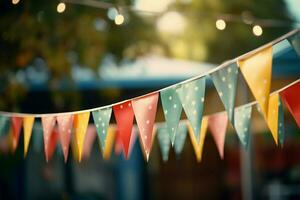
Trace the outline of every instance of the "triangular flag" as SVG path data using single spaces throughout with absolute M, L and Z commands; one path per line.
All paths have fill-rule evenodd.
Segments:
M 197 141 L 195 135 L 195 134 L 192 127 L 189 122 L 188 125 L 189 135 L 194 149 L 196 156 L 198 162 L 200 162 L 202 158 L 202 155 L 204 143 L 207 130 L 208 126 L 208 116 L 207 118 L 206 116 L 202 118 L 200 133 L 200 142 Z
M 119 135 L 118 136 L 122 142 L 123 147 L 125 155 L 125 158 L 128 159 L 129 151 L 129 147 L 132 129 L 134 117 L 134 113 L 132 107 L 131 102 L 127 101 L 119 105 L 114 106 L 113 109 L 117 125 L 117 131 Z
M 107 134 L 105 142 L 105 146 L 102 152 L 103 156 L 104 161 L 105 160 L 109 160 L 113 147 L 116 135 L 116 127 L 112 126 L 108 127 L 108 129 Z
M 268 123 L 267 123 L 269 127 L 276 144 L 277 145 L 278 145 L 279 137 L 279 130 L 280 132 L 281 145 L 283 141 L 283 131 L 284 115 L 282 107 L 280 100 L 279 94 L 277 93 L 273 93 L 275 94 L 270 95 L 269 101 L 268 118 Z
M 23 118 L 19 117 L 12 117 L 11 121 L 12 123 L 12 148 L 14 153 L 18 145 L 20 133 L 21 131 Z
M 185 123 L 180 123 L 179 125 L 177 134 L 175 138 L 174 148 L 176 156 L 179 157 L 181 153 L 184 146 L 187 134 L 187 127 Z
M 132 101 L 132 105 L 135 115 L 136 120 L 138 127 L 143 149 L 147 159 L 148 160 L 152 144 L 153 139 L 152 138 L 153 131 L 153 127 L 155 120 L 156 113 L 158 100 L 159 96 L 157 92 L 154 94 L 149 95 L 133 100 Z
M 54 125 L 55 127 L 56 117 L 54 116 L 46 116 L 41 118 L 43 128 L 44 142 L 44 148 L 46 160 L 48 163 L 50 155 L 50 152 L 49 147 L 50 143 L 50 139 L 53 131 Z
M 220 113 L 214 114 L 209 116 L 208 123 L 209 128 L 212 135 L 217 146 L 218 151 L 221 158 L 222 160 L 224 157 L 224 149 L 225 139 L 227 127 L 228 120 L 228 116 L 223 112 L 224 113 Z
M 56 129 L 54 129 L 50 135 L 48 143 L 47 151 L 47 155 L 46 160 L 47 162 L 50 161 L 55 151 L 59 137 L 59 135 Z
M 96 133 L 96 129 L 95 126 L 91 125 L 88 125 L 85 138 L 84 142 L 83 151 L 83 159 L 87 160 L 90 156 L 93 146 L 95 140 L 97 135 Z
M 203 112 L 203 108 L 205 92 L 205 77 L 197 79 L 191 82 L 186 83 L 176 90 L 180 99 L 185 112 L 193 128 L 194 133 L 195 133 L 196 140 L 199 144 L 200 136 L 201 120 Z
M 129 158 L 133 150 L 133 149 L 138 137 L 138 131 L 136 127 L 135 126 L 132 130 L 130 141 L 129 146 L 128 154 L 128 158 Z M 148 156 L 147 158 L 144 152 L 142 152 L 144 157 L 144 158 L 148 159 Z
M 24 138 L 24 156 L 28 155 L 27 154 L 30 141 L 31 136 L 32 134 L 32 130 L 34 122 L 34 120 L 35 118 L 31 116 L 28 116 L 23 118 L 23 122 Z
M 169 153 L 171 144 L 169 137 L 168 129 L 167 128 L 165 124 L 163 125 L 158 127 L 157 132 L 157 136 L 159 143 L 160 148 L 162 156 L 162 158 L 164 162 L 168 161 L 169 157 Z
M 75 115 L 74 118 L 74 123 L 75 135 L 76 143 L 78 150 L 78 161 L 80 162 L 82 158 L 83 147 L 86 133 L 86 130 L 88 125 L 90 114 L 90 112 L 86 112 L 84 113 L 80 113 Z
M 182 107 L 180 100 L 176 91 L 174 88 L 170 88 L 160 92 L 162 105 L 165 118 L 168 131 L 172 146 L 173 146 L 175 139 L 175 137 L 177 130 L 180 118 L 181 117 Z
M 241 143 L 244 147 L 246 150 L 248 147 L 250 132 L 250 124 L 251 120 L 252 106 L 243 106 L 235 109 L 234 126 L 238 136 Z
M 268 104 L 268 100 L 270 92 L 271 81 L 272 65 L 272 47 L 269 47 L 243 60 L 239 60 L 238 63 L 240 67 L 242 73 L 252 92 L 255 98 L 258 102 L 261 108 L 264 118 L 267 119 Z
M 300 96 L 300 81 L 295 84 L 292 85 L 280 92 L 280 95 L 284 104 L 285 104 L 289 111 L 291 113 L 295 120 L 299 128 L 300 128 L 300 100 L 299 102 Z
M 234 108 L 235 104 L 238 73 L 238 68 L 236 63 L 233 63 L 226 67 L 227 68 L 222 68 L 216 71 L 211 74 L 211 77 L 218 93 L 223 104 L 228 114 L 229 119 L 232 124 L 234 123 Z
M 285 137 L 284 124 L 284 114 L 283 103 L 281 97 L 279 97 L 279 101 L 278 114 L 278 132 L 279 142 L 281 146 L 283 146 Z
M 0 115 L 0 136 L 4 135 L 5 134 L 9 131 L 10 127 L 9 125 L 10 119 L 8 117 Z
M 300 34 L 298 31 L 298 33 L 294 35 L 289 37 L 288 40 L 293 47 L 297 54 L 300 56 Z
M 62 146 L 62 149 L 64 157 L 64 161 L 66 162 L 68 157 L 69 152 L 69 148 L 71 139 L 72 128 L 73 124 L 73 119 L 74 119 L 73 115 L 59 115 L 55 118 L 57 119 L 59 136 L 60 138 L 60 142 Z
M 102 109 L 92 112 L 94 123 L 96 127 L 97 132 L 99 139 L 102 152 L 105 149 L 106 139 L 108 133 L 108 129 L 111 116 L 112 110 L 112 108 L 110 107 L 108 108 Z

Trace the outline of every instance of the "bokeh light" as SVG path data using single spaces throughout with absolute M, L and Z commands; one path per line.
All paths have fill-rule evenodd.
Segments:
M 220 30 L 224 30 L 226 27 L 226 22 L 222 19 L 218 19 L 216 22 L 216 28 Z
M 57 12 L 59 13 L 63 13 L 64 12 L 66 8 L 66 4 L 61 2 L 61 4 L 60 2 L 57 6 Z
M 12 4 L 16 5 L 17 4 L 21 1 L 19 0 L 12 0 Z
M 115 18 L 115 23 L 116 25 L 120 25 L 124 23 L 124 16 L 120 14 L 118 14 Z
M 179 33 L 183 31 L 186 26 L 186 21 L 184 17 L 179 13 L 174 11 L 170 11 L 172 12 L 168 12 L 158 19 L 157 23 L 157 27 L 160 32 L 171 33 Z
M 263 30 L 261 26 L 257 25 L 255 25 L 254 27 L 253 25 L 252 31 L 255 36 L 261 36 L 263 34 Z

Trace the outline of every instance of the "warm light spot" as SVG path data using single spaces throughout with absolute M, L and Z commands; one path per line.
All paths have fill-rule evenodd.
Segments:
M 218 19 L 216 22 L 216 28 L 220 30 L 224 30 L 226 27 L 226 22 L 222 19 Z
M 12 4 L 16 5 L 17 4 L 21 1 L 19 0 L 12 0 Z
M 261 26 L 257 25 L 255 25 L 254 27 L 253 25 L 252 31 L 255 36 L 261 36 L 263 32 L 263 30 Z
M 57 12 L 59 13 L 63 13 L 64 12 L 66 8 L 66 4 L 61 2 L 61 4 L 60 2 L 57 6 Z
M 157 23 L 157 27 L 160 32 L 170 33 L 175 34 L 183 32 L 185 27 L 186 27 L 186 21 L 184 17 L 179 13 L 174 11 L 172 11 L 165 13 L 163 16 L 158 19 Z
M 116 25 L 120 25 L 124 23 L 124 16 L 120 14 L 118 14 L 115 18 L 115 23 Z

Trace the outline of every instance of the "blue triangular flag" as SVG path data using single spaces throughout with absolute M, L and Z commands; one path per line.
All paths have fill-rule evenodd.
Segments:
M 278 137 L 280 145 L 283 146 L 284 142 L 284 136 L 285 138 L 284 133 L 284 112 L 281 98 L 279 96 L 278 112 Z
M 179 122 L 181 116 L 182 108 L 180 100 L 174 88 L 170 88 L 160 92 L 162 104 L 166 122 L 167 130 L 169 134 L 169 137 L 171 141 L 172 146 L 173 146 L 175 139 L 175 137 L 177 130 Z
M 300 34 L 298 31 L 298 33 L 289 37 L 288 40 L 293 47 L 297 54 L 300 56 Z
M 187 117 L 191 124 L 197 141 L 199 144 L 200 139 L 200 135 L 201 121 L 203 112 L 203 108 L 205 92 L 205 77 L 203 77 L 198 79 L 184 84 L 176 90 L 178 94 Z
M 248 147 L 250 132 L 250 124 L 251 120 L 252 106 L 242 106 L 235 109 L 234 124 L 235 129 L 240 140 L 240 141 L 246 150 Z
M 228 66 L 224 68 L 218 70 L 214 72 L 210 75 L 222 102 L 227 112 L 228 116 L 229 119 L 232 124 L 234 123 L 234 108 L 236 96 L 237 81 L 238 75 L 238 68 L 236 63 L 233 63 Z
M 185 142 L 187 134 L 187 128 L 186 123 L 180 123 L 178 129 L 176 137 L 175 136 L 175 141 L 174 148 L 176 156 L 179 157 L 183 149 Z
M 170 142 L 168 130 L 165 124 L 160 126 L 159 126 L 157 130 L 157 134 L 160 147 L 162 155 L 162 158 L 164 162 L 168 161 L 170 148 L 171 145 Z
M 0 115 L 0 136 L 4 135 L 9 131 L 10 123 L 10 118 L 6 116 Z

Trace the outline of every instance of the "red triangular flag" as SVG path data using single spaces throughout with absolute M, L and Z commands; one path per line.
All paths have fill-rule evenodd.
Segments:
M 46 160 L 48 163 L 50 156 L 50 140 L 53 130 L 53 129 L 55 125 L 55 120 L 56 120 L 55 116 L 49 116 L 47 117 L 42 117 L 42 122 L 44 137 L 44 147 Z
M 71 139 L 72 128 L 73 122 L 73 115 L 59 115 L 61 116 L 57 116 L 58 130 L 59 132 L 60 142 L 62 146 L 62 149 L 64 156 L 65 163 L 67 160 L 69 151 L 69 147 Z
M 116 155 L 118 156 L 122 153 L 123 149 L 122 141 L 119 133 L 117 131 L 116 133 L 115 145 L 114 150 Z
M 93 145 L 96 138 L 96 129 L 94 125 L 88 125 L 85 138 L 83 149 L 83 159 L 88 159 L 92 150 Z
M 20 117 L 12 117 L 12 134 L 13 132 L 12 137 L 13 135 L 12 140 L 12 147 L 14 153 L 18 145 L 20 133 L 22 125 L 22 123 L 23 119 Z
M 54 129 L 51 134 L 50 137 L 48 144 L 48 149 L 47 153 L 48 159 L 47 157 L 47 162 L 50 161 L 55 151 L 59 136 L 58 133 L 57 129 Z
M 139 130 L 141 140 L 143 149 L 145 153 L 147 159 L 147 161 L 149 156 L 152 145 L 152 141 L 153 127 L 155 120 L 158 98 L 159 97 L 158 92 L 154 94 L 148 95 L 144 97 L 136 99 L 132 101 L 132 105 Z
M 292 85 L 280 92 L 280 96 L 281 96 L 284 103 L 287 107 L 290 113 L 291 113 L 295 120 L 299 128 L 300 128 L 300 81 Z
M 129 146 L 130 142 L 131 135 L 134 117 L 134 113 L 132 107 L 131 102 L 128 101 L 119 105 L 113 106 L 113 109 L 117 125 L 117 131 L 119 135 L 120 139 L 122 142 L 123 147 L 125 155 L 125 158 L 128 159 Z
M 221 158 L 222 160 L 224 156 L 224 150 L 225 138 L 228 120 L 228 117 L 226 113 L 224 112 L 225 113 L 220 113 L 212 115 L 209 116 L 208 122 L 208 126 L 212 135 L 217 146 L 218 151 Z

